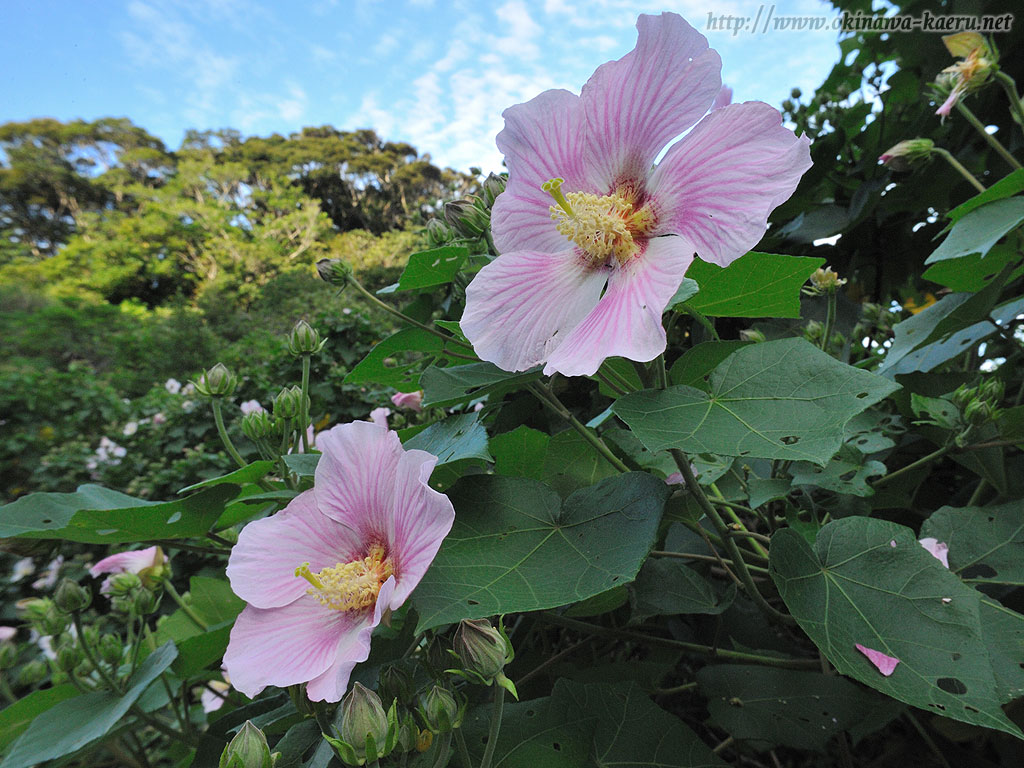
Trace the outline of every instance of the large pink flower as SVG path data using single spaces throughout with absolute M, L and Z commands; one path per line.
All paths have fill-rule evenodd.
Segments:
M 323 452 L 316 470 L 314 488 L 297 496 L 281 513 L 246 525 L 230 555 L 227 571 L 233 591 L 248 603 L 234 624 L 224 662 L 233 686 L 252 698 L 266 687 L 308 683 L 307 694 L 311 700 L 338 701 L 345 692 L 352 668 L 369 655 L 371 633 L 385 613 L 402 605 L 427 570 L 454 521 L 454 510 L 447 497 L 431 489 L 427 482 L 438 458 L 421 450 L 404 450 L 396 433 L 369 422 L 353 422 L 319 434 L 317 444 Z
M 708 112 L 721 89 L 719 56 L 696 30 L 675 13 L 639 17 L 637 47 L 622 59 L 601 65 L 578 95 L 553 89 L 504 112 L 505 126 L 496 138 L 510 172 L 507 188 L 496 200 L 492 216 L 493 237 L 501 256 L 482 269 L 469 287 L 461 327 L 479 355 L 507 370 L 523 370 L 546 361 L 545 374 L 592 375 L 606 357 L 617 355 L 640 361 L 650 361 L 664 350 L 666 342 L 661 316 L 695 255 L 724 266 L 751 249 L 765 233 L 769 213 L 792 194 L 801 175 L 810 167 L 809 140 L 783 128 L 780 112 L 761 102 L 734 103 Z M 670 141 L 689 129 L 656 167 L 654 161 Z

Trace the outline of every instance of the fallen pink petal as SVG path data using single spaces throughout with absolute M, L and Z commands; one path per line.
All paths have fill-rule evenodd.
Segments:
M 948 544 L 939 541 L 935 538 L 931 537 L 927 537 L 919 540 L 919 544 L 927 551 L 942 563 L 943 567 L 949 568 L 948 555 L 949 549 Z
M 876 650 L 874 650 L 860 644 L 855 644 L 855 648 L 863 654 L 878 670 L 882 675 L 887 677 L 892 675 L 900 660 Z

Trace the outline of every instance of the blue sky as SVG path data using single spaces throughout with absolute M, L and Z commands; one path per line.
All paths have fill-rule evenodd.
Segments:
M 723 57 L 723 77 L 738 101 L 756 99 L 778 105 L 795 85 L 809 92 L 821 83 L 839 54 L 834 30 L 746 32 L 708 29 L 708 14 L 754 17 L 767 14 L 836 17 L 831 5 L 817 0 L 781 0 L 775 4 L 740 0 L 673 0 L 660 6 L 634 0 L 293 0 L 3 0 L 5 34 L 0 53 L 0 122 L 46 116 L 61 119 L 127 116 L 176 149 L 186 129 L 233 127 L 247 134 L 289 133 L 307 125 L 331 124 L 343 129 L 373 127 L 387 139 L 408 141 L 442 165 L 499 170 L 501 158 L 494 145 L 503 109 L 549 88 L 578 89 L 600 63 L 626 54 L 635 44 L 635 18 L 641 12 L 677 11 L 706 36 Z

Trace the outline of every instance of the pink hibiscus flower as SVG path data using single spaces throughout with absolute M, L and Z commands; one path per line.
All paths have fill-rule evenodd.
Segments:
M 491 227 L 500 256 L 481 270 L 469 286 L 461 327 L 481 357 L 513 372 L 546 362 L 544 374 L 590 375 L 611 355 L 647 362 L 665 350 L 666 339 L 660 318 L 695 255 L 724 266 L 748 251 L 765 234 L 768 214 L 791 195 L 801 175 L 810 167 L 809 140 L 783 128 L 780 112 L 763 102 L 732 104 L 707 112 L 721 91 L 720 59 L 701 34 L 675 13 L 639 17 L 637 47 L 622 59 L 601 65 L 578 95 L 554 89 L 504 111 L 505 127 L 496 138 L 510 172 L 507 188 L 495 201 Z M 688 129 L 690 133 L 671 146 L 657 167 L 653 163 L 668 143 Z
M 90 575 L 97 577 L 103 574 L 133 573 L 139 575 L 146 584 L 153 585 L 164 573 L 164 568 L 168 560 L 159 546 L 153 546 L 146 549 L 122 552 L 111 555 L 99 561 L 90 568 Z M 101 585 L 100 592 L 105 595 L 110 593 L 111 578 L 107 577 Z
M 421 450 L 404 450 L 396 433 L 369 422 L 354 422 L 320 433 L 317 446 L 324 452 L 316 469 L 314 487 L 296 497 L 281 513 L 246 525 L 230 555 L 227 572 L 233 591 L 248 603 L 234 624 L 224 661 L 233 687 L 252 698 L 266 687 L 306 683 L 310 700 L 338 701 L 344 695 L 353 666 L 369 657 L 370 635 L 386 613 L 401 606 L 423 576 L 452 525 L 455 513 L 448 498 L 427 486 L 437 458 Z

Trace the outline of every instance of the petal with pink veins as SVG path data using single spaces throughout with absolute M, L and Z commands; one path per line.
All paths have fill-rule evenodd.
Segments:
M 750 250 L 764 236 L 770 212 L 793 193 L 802 175 L 811 165 L 808 138 L 796 136 L 783 126 L 780 113 L 769 105 L 758 101 L 725 106 L 709 114 L 688 134 L 671 148 L 653 173 L 649 188 L 658 217 L 658 233 L 676 233 L 689 239 L 702 259 L 724 266 Z
M 949 569 L 948 556 L 949 548 L 947 543 L 938 541 L 935 537 L 926 537 L 919 540 L 920 545 L 927 551 L 942 563 L 943 566 Z
M 619 356 L 638 361 L 650 361 L 665 350 L 666 338 L 661 316 L 693 259 L 693 250 L 682 237 L 660 237 L 648 241 L 646 250 L 623 267 L 615 269 L 610 276 L 607 290 L 593 310 L 558 345 L 549 357 L 544 372 L 546 376 L 556 371 L 568 376 L 593 375 L 607 357 Z
M 248 605 L 238 617 L 231 631 L 229 645 L 223 660 L 233 686 L 251 698 L 256 696 L 268 685 L 283 687 L 309 681 L 325 672 L 335 661 L 340 643 L 353 635 L 354 625 L 366 620 L 368 612 L 357 614 L 326 609 L 314 596 L 305 596 L 285 606 L 266 609 Z
M 637 21 L 638 39 L 636 47 L 623 58 L 601 65 L 583 87 L 581 95 L 587 122 L 588 135 L 587 162 L 597 172 L 606 193 L 620 180 L 645 180 L 656 157 L 671 140 L 695 124 L 708 110 L 721 88 L 721 60 L 716 51 L 709 49 L 707 39 L 677 14 L 665 13 L 659 16 L 641 15 Z
M 882 675 L 887 677 L 892 675 L 900 660 L 879 651 L 868 648 L 860 644 L 855 644 L 855 648 L 863 654 L 878 670 Z
M 269 609 L 286 605 L 305 594 L 310 585 L 306 580 L 295 575 L 295 568 L 308 561 L 312 573 L 363 557 L 365 547 L 355 531 L 325 516 L 317 509 L 315 493 L 310 489 L 293 499 L 283 511 L 273 516 L 252 522 L 243 529 L 229 559 L 227 574 L 234 592 L 245 601 L 259 608 Z
M 467 288 L 465 310 L 459 325 L 480 357 L 507 371 L 523 371 L 546 360 L 555 346 L 596 306 L 609 273 L 605 269 L 589 269 L 573 250 L 554 253 L 518 251 L 503 254 L 482 269 Z
M 393 522 L 388 513 L 392 506 L 393 483 L 381 482 L 381 478 L 393 476 L 403 451 L 398 434 L 371 422 L 358 421 L 332 428 L 318 435 L 318 446 L 323 452 L 315 471 L 313 491 L 318 509 L 330 518 L 355 530 L 363 542 L 392 541 Z
M 723 84 L 711 107 L 711 111 L 715 111 L 732 103 L 733 91 L 731 87 Z

